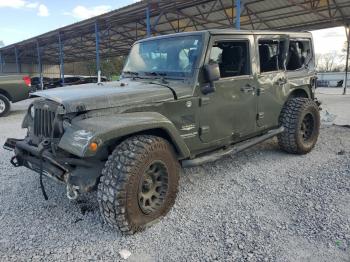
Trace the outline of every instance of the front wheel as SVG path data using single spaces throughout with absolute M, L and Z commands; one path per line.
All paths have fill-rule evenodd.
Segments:
M 159 137 L 146 135 L 139 135 L 127 139 L 117 146 L 106 163 L 98 187 L 98 200 L 101 214 L 105 222 L 113 227 L 118 229 L 124 233 L 131 234 L 141 230 L 159 218 L 166 215 L 174 203 L 176 198 L 179 178 L 179 165 L 172 147 L 167 141 Z
M 281 125 L 285 128 L 285 131 L 278 136 L 278 141 L 281 148 L 282 149 L 287 152 L 297 154 L 305 154 L 311 151 L 315 145 L 319 136 L 320 120 L 319 108 L 313 100 L 306 98 L 293 98 L 288 100 L 282 110 L 279 121 Z

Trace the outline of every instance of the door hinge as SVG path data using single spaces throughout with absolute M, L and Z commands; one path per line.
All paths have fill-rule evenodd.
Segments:
M 257 115 L 257 120 L 263 119 L 264 117 L 264 112 L 259 112 Z
M 199 132 L 200 130 L 200 135 L 202 135 L 208 133 L 209 133 L 210 129 L 210 127 L 208 126 L 204 126 L 200 127 L 200 128 Z
M 202 106 L 206 105 L 210 103 L 210 98 L 208 97 L 201 97 L 200 100 L 200 106 Z
M 263 88 L 258 88 L 257 91 L 257 96 L 259 96 L 264 93 L 265 93 L 265 89 Z

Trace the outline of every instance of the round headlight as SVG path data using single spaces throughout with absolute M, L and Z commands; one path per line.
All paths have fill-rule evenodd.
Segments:
M 34 119 L 35 115 L 35 110 L 34 106 L 31 106 L 30 111 L 31 118 Z

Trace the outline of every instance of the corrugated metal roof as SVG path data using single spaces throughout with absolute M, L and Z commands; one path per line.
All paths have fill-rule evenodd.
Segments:
M 146 36 L 146 9 L 148 5 L 151 10 L 152 35 L 160 35 L 172 33 L 219 28 L 234 28 L 236 13 L 235 0 L 194 0 L 190 1 L 178 0 L 162 0 L 158 1 L 144 0 L 117 10 L 64 27 L 0 49 L 2 56 L 6 62 L 15 62 L 14 50 L 16 46 L 20 62 L 35 62 L 37 58 L 37 52 L 36 47 L 38 42 L 40 47 L 41 57 L 44 63 L 58 63 L 59 57 L 58 34 L 60 34 L 64 44 L 64 57 L 66 62 L 81 61 L 95 58 L 95 22 L 98 22 L 100 41 L 100 56 L 107 57 L 126 54 L 133 42 Z M 241 15 L 241 28 L 250 30 L 254 29 L 273 30 L 308 30 L 326 28 L 350 23 L 350 0 L 242 0 Z

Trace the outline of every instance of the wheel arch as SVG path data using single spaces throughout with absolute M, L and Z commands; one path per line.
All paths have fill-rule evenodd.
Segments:
M 311 98 L 311 94 L 310 94 L 309 90 L 308 90 L 305 88 L 297 88 L 293 90 L 292 90 L 289 95 L 287 101 L 292 98 L 298 98 L 296 97 L 305 98 Z
M 0 94 L 1 94 L 8 98 L 10 102 L 11 101 L 12 103 L 12 98 L 10 94 L 6 91 L 0 88 Z
M 141 135 L 150 135 L 162 138 L 166 140 L 173 148 L 175 153 L 180 160 L 189 156 L 187 152 L 181 147 L 167 129 L 160 127 L 156 127 L 158 128 L 154 128 L 146 129 L 141 131 L 135 132 L 116 138 L 109 140 L 107 144 L 106 145 L 109 149 L 107 150 L 111 153 L 117 145 L 118 145 L 123 141 L 131 137 Z
M 126 113 L 117 115 L 86 119 L 83 119 L 76 122 L 71 127 L 67 128 L 59 143 L 59 147 L 66 151 L 79 157 L 91 157 L 95 156 L 97 152 L 91 152 L 88 147 L 91 142 L 95 141 L 100 144 L 100 149 L 107 149 L 108 152 L 122 141 L 129 137 L 141 134 L 155 135 L 166 139 L 173 147 L 178 159 L 182 159 L 190 157 L 190 151 L 174 124 L 164 116 L 155 112 L 136 112 L 134 113 Z

